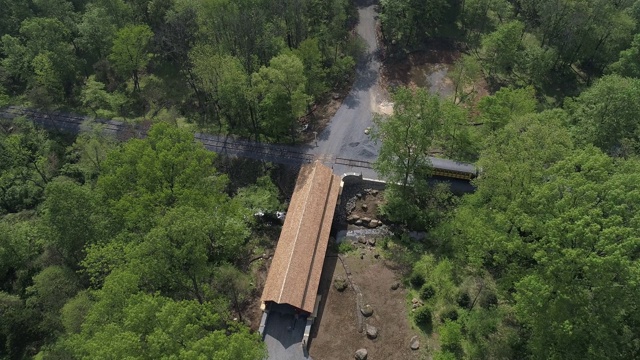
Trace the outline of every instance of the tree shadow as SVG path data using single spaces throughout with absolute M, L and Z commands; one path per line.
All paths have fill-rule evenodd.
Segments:
M 355 0 L 354 3 L 354 4 L 357 8 L 361 8 L 368 7 L 374 5 L 378 5 L 379 1 L 377 0 Z

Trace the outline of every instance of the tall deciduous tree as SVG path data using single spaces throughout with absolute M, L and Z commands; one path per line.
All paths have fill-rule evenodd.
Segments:
M 283 54 L 271 59 L 269 67 L 261 67 L 259 71 L 252 75 L 252 80 L 254 95 L 258 101 L 262 124 L 262 128 L 269 131 L 269 134 L 277 139 L 287 135 L 294 136 L 295 132 L 296 120 L 301 116 L 305 114 L 310 98 L 306 91 L 307 80 L 304 74 L 304 66 L 301 60 L 295 55 Z
M 640 153 L 640 128 L 637 120 L 640 115 L 640 105 L 636 100 L 640 95 L 640 80 L 612 75 L 603 77 L 573 101 L 566 106 L 571 115 L 571 122 L 574 126 L 574 134 L 579 141 L 593 144 L 609 154 L 626 156 Z
M 109 58 L 115 69 L 124 77 L 131 77 L 134 82 L 134 89 L 139 91 L 140 87 L 139 82 L 140 72 L 144 70 L 152 56 L 149 52 L 149 46 L 153 33 L 147 25 L 128 25 L 118 31 L 115 37 Z
M 415 92 L 407 88 L 400 88 L 393 94 L 394 112 L 389 118 L 375 118 L 376 128 L 374 132 L 374 138 L 382 142 L 380 153 L 374 167 L 389 184 L 388 190 L 385 195 L 385 203 L 382 210 L 390 220 L 404 223 L 415 228 L 432 227 L 439 217 L 433 213 L 434 205 L 448 208 L 452 200 L 446 189 L 428 186 L 428 181 L 431 174 L 431 163 L 428 155 L 437 138 L 442 135 L 443 126 L 450 121 L 446 118 L 452 115 L 437 96 L 429 94 L 425 89 L 417 89 Z
M 166 123 L 160 123 L 151 128 L 147 138 L 143 140 L 131 140 L 119 150 L 112 152 L 102 166 L 102 175 L 97 182 L 98 190 L 112 210 L 114 216 L 123 222 L 119 224 L 126 229 L 147 232 L 167 208 L 184 205 L 200 208 L 206 208 L 227 197 L 223 192 L 226 182 L 226 178 L 217 174 L 213 164 L 215 154 L 205 150 L 201 143 L 196 143 L 192 133 Z
M 503 87 L 494 94 L 481 99 L 478 104 L 478 109 L 480 113 L 479 119 L 483 124 L 488 133 L 495 131 L 503 127 L 512 120 L 521 116 L 535 112 L 537 103 L 534 89 L 530 87 L 518 89 Z

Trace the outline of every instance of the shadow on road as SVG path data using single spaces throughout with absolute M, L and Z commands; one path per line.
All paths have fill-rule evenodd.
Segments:
M 268 359 L 273 360 L 299 360 L 310 359 L 308 355 L 302 346 L 302 342 L 306 321 L 306 317 L 299 316 L 297 319 L 293 308 L 285 304 L 273 304 L 270 308 L 267 323 L 264 334 L 264 341 L 268 349 Z

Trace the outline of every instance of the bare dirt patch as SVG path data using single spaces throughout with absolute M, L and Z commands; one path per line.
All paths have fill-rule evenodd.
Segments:
M 362 303 L 372 305 L 373 315 L 367 318 L 361 317 L 358 307 L 357 295 L 352 285 L 340 293 L 331 285 L 333 280 L 339 276 L 346 278 L 348 274 L 337 256 L 329 254 L 326 259 L 321 284 L 323 299 L 318 318 L 312 332 L 312 339 L 309 350 L 311 357 L 315 360 L 353 359 L 356 349 L 366 348 L 370 359 L 419 359 L 427 353 L 423 346 L 420 350 L 414 351 L 409 348 L 410 339 L 416 335 L 421 336 L 418 330 L 412 328 L 407 309 L 407 291 L 402 287 L 392 291 L 391 285 L 400 280 L 400 275 L 394 269 L 393 264 L 374 256 L 377 252 L 375 248 L 362 248 L 343 256 L 344 263 L 351 273 L 351 280 L 362 293 Z M 375 340 L 368 339 L 363 329 L 364 324 L 375 326 L 379 332 Z
M 428 70 L 431 68 L 445 67 L 449 69 L 461 55 L 460 51 L 456 50 L 431 50 L 429 51 L 410 53 L 407 58 L 401 59 L 388 60 L 383 64 L 382 71 L 382 83 L 385 87 L 406 86 L 417 86 L 424 83 L 425 80 L 416 78 L 423 76 L 423 72 L 417 70 L 422 69 Z

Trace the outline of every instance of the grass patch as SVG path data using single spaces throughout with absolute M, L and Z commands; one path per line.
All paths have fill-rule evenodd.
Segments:
M 338 244 L 338 249 L 337 249 L 339 254 L 346 254 L 355 250 L 356 249 L 354 245 L 350 242 L 348 241 L 344 241 Z

